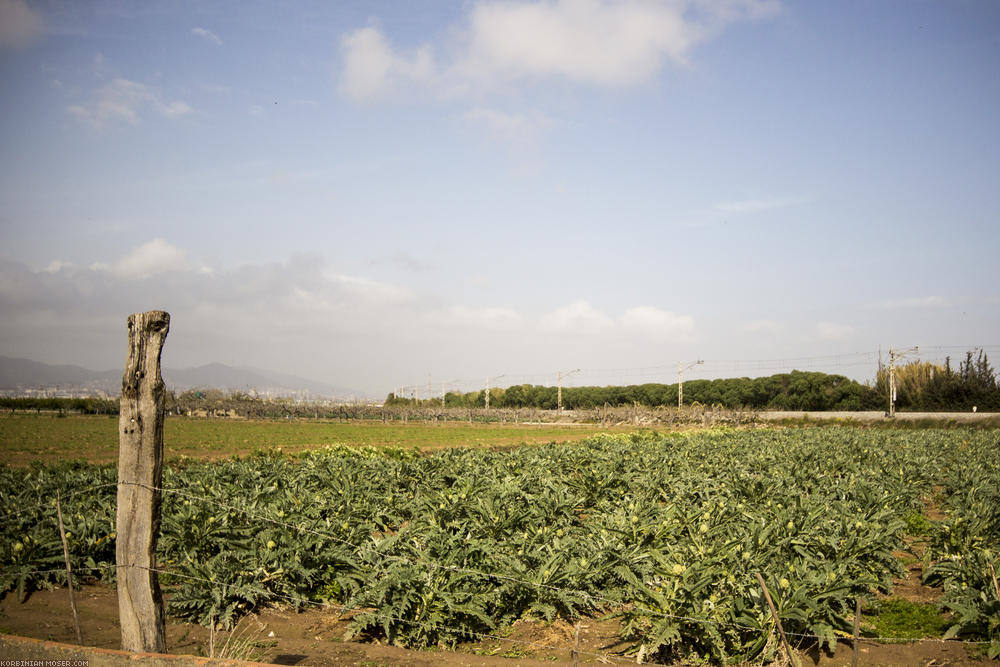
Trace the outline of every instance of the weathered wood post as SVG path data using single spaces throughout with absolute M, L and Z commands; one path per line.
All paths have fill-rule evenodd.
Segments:
M 67 576 L 67 584 L 71 609 L 73 616 L 78 645 L 83 645 L 82 635 L 79 620 L 78 611 L 75 603 L 71 565 L 68 546 L 61 508 L 61 501 L 59 488 L 57 490 L 56 502 L 57 516 L 57 521 L 62 545 Z
M 856 606 L 853 630 L 853 635 L 852 658 L 851 667 L 857 667 L 858 663 L 859 655 L 860 622 L 861 616 L 861 597 L 856 597 Z
M 170 315 L 162 310 L 132 314 L 128 319 L 129 350 L 123 377 L 119 425 L 120 446 L 118 470 L 116 541 L 117 584 L 122 644 L 123 651 L 165 653 L 165 611 L 157 576 L 155 554 L 160 525 L 165 389 L 160 370 L 161 351 L 169 329 Z
M 756 577 L 762 589 L 763 594 L 779 632 L 780 638 L 790 661 L 794 667 L 801 667 L 797 655 L 793 652 L 780 620 L 780 616 L 774 604 L 762 575 L 756 571 Z

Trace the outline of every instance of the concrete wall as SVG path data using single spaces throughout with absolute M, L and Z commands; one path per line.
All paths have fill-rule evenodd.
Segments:
M 885 411 L 852 412 L 848 411 L 819 411 L 815 412 L 801 411 L 763 411 L 756 414 L 761 421 L 774 421 L 787 419 L 844 420 L 851 420 L 859 422 L 869 422 L 887 420 L 888 416 Z M 896 412 L 895 419 L 899 421 L 933 420 L 942 421 L 953 421 L 967 423 L 990 420 L 1000 420 L 1000 413 L 982 412 L 975 413 L 971 412 Z
M 990 412 L 977 412 L 975 413 L 971 412 L 896 412 L 896 419 L 901 420 L 915 420 L 930 419 L 973 423 L 974 422 L 995 419 L 1000 419 L 1000 413 Z
M 789 419 L 801 419 L 805 418 L 821 420 L 828 419 L 848 419 L 856 421 L 875 421 L 884 419 L 886 413 L 882 411 L 859 412 L 843 411 L 819 411 L 815 412 L 803 411 L 763 411 L 756 414 L 761 420 L 770 421 Z

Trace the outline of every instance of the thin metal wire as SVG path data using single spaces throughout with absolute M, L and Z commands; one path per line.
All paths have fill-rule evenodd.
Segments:
M 250 508 L 230 505 L 208 497 L 179 490 L 130 482 L 120 482 L 96 485 L 67 493 L 66 498 L 122 484 L 133 485 L 166 493 L 171 493 L 190 499 L 206 502 L 231 511 L 239 512 L 256 521 L 269 523 L 301 533 L 311 534 L 346 545 L 354 550 L 360 549 L 358 545 L 334 535 L 276 519 L 260 516 Z M 509 575 L 485 572 L 477 569 L 437 563 L 430 561 L 409 559 L 401 556 L 386 555 L 380 560 L 384 562 L 392 560 L 413 565 L 464 573 L 489 578 L 509 581 L 536 588 L 577 596 L 590 601 L 597 601 L 612 605 L 620 605 L 620 601 L 589 593 L 585 591 L 535 582 Z M 761 628 L 729 622 L 670 614 L 656 610 L 645 610 L 649 613 L 665 618 L 694 623 L 707 623 L 760 633 Z M 865 637 L 869 641 L 900 642 L 915 641 L 935 642 L 960 641 L 935 638 Z M 62 569 L 16 572 L 15 576 L 61 572 Z M 791 636 L 814 639 L 822 639 L 817 635 L 802 633 L 786 633 Z M 17 512 L 48 507 L 48 503 L 41 503 L 33 507 L 21 508 Z M 989 642 L 960 640 L 964 643 L 980 644 Z M 81 571 L 99 570 L 104 568 L 76 568 Z M 164 571 L 177 576 L 189 576 Z M 205 580 L 210 583 L 227 584 Z
M 161 568 L 132 564 L 109 565 L 76 569 L 80 571 L 92 571 L 125 568 L 133 568 L 179 578 L 206 583 L 225 588 L 238 588 L 252 591 L 274 598 L 280 599 L 295 605 L 311 605 L 321 609 L 337 609 L 341 614 L 355 612 L 373 614 L 377 620 L 392 620 L 420 627 L 438 630 L 442 629 L 451 631 L 460 636 L 474 636 L 479 638 L 524 645 L 535 650 L 545 649 L 555 651 L 566 651 L 568 648 L 525 641 L 456 627 L 445 624 L 414 620 L 379 612 L 375 609 L 353 607 L 336 603 L 316 601 L 284 594 L 248 585 L 238 585 L 185 574 Z M 577 649 L 576 653 L 592 656 L 605 661 L 618 662 L 625 664 L 636 664 L 634 660 L 606 653 L 600 653 Z M 21 575 L 65 572 L 64 568 L 17 573 Z M 641 662 L 638 664 L 655 664 Z
M 126 567 L 132 567 L 170 576 L 207 583 L 225 588 L 243 588 L 285 600 L 292 603 L 311 605 L 323 608 L 336 608 L 345 613 L 356 611 L 366 613 L 377 613 L 375 609 L 360 608 L 326 602 L 318 602 L 304 598 L 298 598 L 251 586 L 231 584 L 164 569 L 133 564 L 113 565 L 109 564 L 102 566 L 74 568 L 74 571 L 101 571 Z M 990 641 L 963 640 L 956 639 L 871 636 L 861 636 L 858 640 L 870 642 L 899 643 L 919 642 L 978 645 L 990 644 Z M 659 617 L 682 621 L 728 627 L 759 633 L 766 629 L 736 623 L 711 619 L 676 615 L 650 609 L 642 610 Z M 11 573 L 15 576 L 66 572 L 64 568 Z M 785 631 L 786 635 L 806 639 L 826 639 L 818 635 Z M 430 627 L 444 628 L 455 631 L 460 634 L 480 634 L 471 631 L 441 624 L 436 625 L 430 624 Z M 414 624 L 421 624 L 421 622 L 389 615 L 382 615 L 378 617 Z M 482 635 L 504 641 L 519 641 L 508 638 L 490 635 Z M 567 650 L 563 647 L 540 646 L 554 650 Z M 607 654 L 590 653 L 590 655 L 612 657 Z M 850 640 L 851 636 L 838 636 L 839 639 Z M 506 578 L 502 575 L 488 575 L 500 578 Z M 533 643 L 521 641 L 521 643 L 539 646 Z M 615 604 L 622 604 L 619 600 Z
M 592 601 L 599 601 L 615 607 L 623 603 L 619 600 L 614 600 L 578 589 L 574 589 L 535 582 L 509 575 L 490 573 L 475 569 L 420 560 L 409 559 L 402 556 L 384 555 L 379 562 L 384 562 L 392 560 L 418 566 L 464 573 L 489 578 L 509 581 L 533 587 L 580 597 Z M 270 523 L 277 526 L 311 534 L 338 542 L 355 550 L 360 549 L 358 545 L 331 534 L 314 530 L 268 517 L 257 516 L 250 508 L 227 505 L 211 498 L 179 490 L 161 487 L 156 487 L 136 482 L 121 482 L 121 484 L 132 485 L 206 502 L 231 511 L 238 511 L 257 521 Z M 692 623 L 711 624 L 723 627 L 730 627 L 752 632 L 762 632 L 761 628 L 726 621 L 670 614 L 659 610 L 643 609 L 647 613 L 659 617 Z M 948 640 L 937 638 L 865 637 L 867 641 L 901 642 L 915 641 L 938 642 L 957 642 L 973 644 L 990 643 L 967 640 Z M 816 634 L 786 632 L 790 636 L 813 639 L 826 639 Z M 220 582 L 208 582 L 226 585 Z
M 708 359 L 700 366 L 691 371 L 692 376 L 729 371 L 769 371 L 792 369 L 855 368 L 879 363 L 878 351 L 859 351 L 838 354 L 762 359 Z M 564 379 L 564 387 L 579 386 L 594 377 L 645 377 L 666 376 L 673 379 L 676 369 L 676 364 L 665 363 L 638 367 L 610 368 L 583 368 L 568 379 Z M 931 353 L 938 353 L 978 351 L 993 352 L 1000 350 L 1000 344 L 965 346 L 943 346 L 937 345 L 919 346 L 920 356 L 925 359 Z M 504 385 L 516 384 L 515 379 L 525 383 L 534 380 L 545 380 L 550 381 L 558 375 L 557 371 L 527 373 L 494 373 L 487 377 L 505 379 Z M 483 378 L 455 380 L 448 385 L 462 387 L 473 391 L 483 387 Z M 427 382 L 410 383 L 401 389 L 405 391 L 427 387 Z
M 5 518 L 12 515 L 19 514 L 29 511 L 39 509 L 55 508 L 54 498 L 47 502 L 41 502 L 35 505 L 23 506 L 7 511 L 0 515 Z M 119 486 L 117 482 L 112 482 L 93 486 L 68 493 L 62 496 L 64 500 L 74 496 L 92 492 L 100 489 Z

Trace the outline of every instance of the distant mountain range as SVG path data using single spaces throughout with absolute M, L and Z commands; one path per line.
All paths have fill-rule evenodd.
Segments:
M 182 369 L 162 368 L 162 374 L 168 390 L 181 391 L 197 388 L 250 391 L 286 396 L 307 394 L 317 397 L 364 398 L 364 394 L 349 389 L 290 375 L 249 367 L 231 367 L 217 362 L 197 367 Z M 70 393 L 103 392 L 112 395 L 120 393 L 123 370 L 96 371 L 73 365 L 52 365 L 21 358 L 13 358 L 0 355 L 0 391 L 8 394 L 30 390 L 57 390 Z

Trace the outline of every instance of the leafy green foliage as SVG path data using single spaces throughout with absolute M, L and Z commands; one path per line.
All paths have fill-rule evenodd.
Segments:
M 920 537 L 930 535 L 933 529 L 933 526 L 929 519 L 920 510 L 914 510 L 903 517 L 906 530 L 906 534 L 915 537 Z
M 956 617 L 947 635 L 988 639 L 990 643 L 988 653 L 991 658 L 1000 657 L 1000 586 L 995 575 L 1000 568 L 1000 460 L 997 456 L 997 444 L 995 436 L 991 438 L 963 440 L 960 445 L 961 463 L 948 467 L 945 482 L 944 502 L 950 516 L 939 524 L 932 535 L 930 548 L 926 555 L 929 565 L 925 570 L 925 582 L 943 586 L 945 593 L 941 606 Z
M 895 556 L 921 503 L 944 474 L 948 479 L 946 499 L 955 516 L 932 535 L 933 571 L 946 584 L 947 604 L 963 637 L 994 637 L 996 614 L 984 559 L 996 553 L 996 464 L 987 457 L 996 442 L 990 431 L 883 431 L 831 428 L 600 436 L 578 444 L 526 447 L 507 452 L 453 448 L 425 456 L 410 450 L 328 448 L 295 457 L 275 454 L 208 464 L 189 464 L 164 471 L 163 518 L 158 556 L 173 615 L 230 629 L 247 612 L 272 602 L 297 606 L 325 600 L 355 610 L 352 633 L 409 647 L 447 645 L 501 631 L 520 618 L 572 620 L 582 615 L 617 615 L 633 651 L 658 659 L 748 660 L 773 656 L 772 622 L 754 573 L 763 574 L 787 633 L 817 635 L 826 647 L 851 628 L 855 599 L 889 591 L 901 568 Z M 68 498 L 63 512 L 72 517 L 71 556 L 76 567 L 110 565 L 114 558 L 114 469 L 108 466 L 62 465 L 25 470 L 0 468 L 0 512 L 8 513 L 0 531 L 0 587 L 23 591 L 60 582 L 60 573 L 26 574 L 61 561 L 52 500 L 55 491 L 111 484 Z
M 15 590 L 20 600 L 33 590 L 66 584 L 66 577 L 62 544 L 59 536 L 55 501 L 57 488 L 61 490 L 64 524 L 73 565 L 86 576 L 97 570 L 89 571 L 83 568 L 113 568 L 115 557 L 114 531 L 116 480 L 116 471 L 108 467 L 96 467 L 74 462 L 48 466 L 37 465 L 29 470 L 0 469 L 0 591 Z M 87 489 L 86 493 L 73 493 L 73 489 Z
M 959 361 L 958 369 L 953 369 L 950 357 L 941 365 L 916 360 L 896 367 L 897 407 L 917 411 L 938 411 L 942 410 L 963 411 L 971 410 L 974 405 L 981 411 L 994 411 L 1000 408 L 1000 379 L 984 351 L 979 349 L 967 352 L 964 360 Z M 889 368 L 881 365 L 877 374 L 874 390 L 880 396 L 887 397 L 889 392 Z
M 878 602 L 874 611 L 876 616 L 871 620 L 875 636 L 905 639 L 915 639 L 927 637 L 941 637 L 949 627 L 950 623 L 934 605 L 914 602 L 899 598 L 889 598 Z
M 684 402 L 740 408 L 790 410 L 862 410 L 884 408 L 884 400 L 875 389 L 843 376 L 815 372 L 794 371 L 760 378 L 732 378 L 709 380 L 690 380 L 684 383 Z M 649 383 L 641 385 L 564 387 L 562 391 L 564 406 L 569 409 L 590 409 L 605 406 L 628 406 L 639 404 L 648 407 L 677 406 L 678 386 L 674 384 Z M 557 408 L 557 387 L 524 384 L 491 389 L 491 404 L 508 408 L 533 408 L 551 410 Z M 483 390 L 464 393 L 450 392 L 445 395 L 445 404 L 450 407 L 482 407 L 486 401 Z M 432 405 L 440 399 L 418 400 L 390 394 L 385 399 L 385 405 Z

